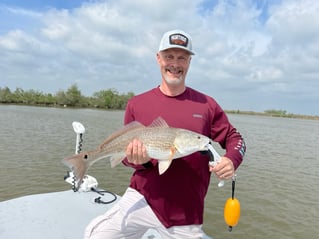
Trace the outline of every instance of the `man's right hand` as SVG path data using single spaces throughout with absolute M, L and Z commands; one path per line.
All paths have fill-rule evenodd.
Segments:
M 141 141 L 137 139 L 134 139 L 128 146 L 126 150 L 126 155 L 128 162 L 137 165 L 141 165 L 147 163 L 149 160 L 150 162 L 150 157 L 148 155 L 145 147 Z

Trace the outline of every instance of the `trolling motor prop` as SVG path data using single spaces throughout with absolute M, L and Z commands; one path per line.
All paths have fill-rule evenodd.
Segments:
M 231 232 L 233 228 L 233 227 L 237 225 L 240 217 L 240 203 L 238 199 L 234 197 L 235 189 L 236 174 L 232 179 L 232 197 L 227 199 L 224 208 L 224 219 L 226 223 L 228 226 L 228 230 Z

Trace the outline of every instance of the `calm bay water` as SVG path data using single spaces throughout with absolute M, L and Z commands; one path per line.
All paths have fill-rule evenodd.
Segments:
M 235 195 L 241 202 L 241 216 L 239 224 L 229 233 L 223 219 L 223 207 L 227 198 L 231 196 L 231 183 L 227 182 L 223 188 L 217 188 L 217 179 L 212 176 L 212 182 L 206 199 L 204 228 L 207 234 L 217 239 L 226 238 L 246 239 L 265 238 L 289 239 L 294 238 L 317 238 L 319 233 L 318 221 L 319 217 L 319 204 L 318 200 L 319 192 L 318 182 L 319 178 L 319 121 L 238 115 L 229 115 L 229 119 L 245 137 L 248 150 L 244 161 L 237 173 L 236 191 Z M 63 109 L 0 105 L 0 201 L 31 194 L 65 190 L 71 187 L 62 180 L 68 169 L 61 163 L 61 159 L 74 153 L 75 147 L 75 135 L 71 125 L 73 121 L 80 121 L 86 128 L 83 150 L 93 149 L 103 141 L 105 137 L 122 125 L 124 111 L 106 111 L 86 109 Z M 95 164 L 88 173 L 97 178 L 100 187 L 110 190 L 121 195 L 127 187 L 132 170 L 123 166 L 112 169 L 105 159 Z

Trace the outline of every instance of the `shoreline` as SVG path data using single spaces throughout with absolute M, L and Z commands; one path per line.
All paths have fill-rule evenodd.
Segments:
M 224 110 L 226 113 L 231 114 L 249 115 L 262 116 L 274 117 L 283 118 L 287 118 L 304 119 L 315 120 L 319 120 L 319 116 L 305 115 L 289 113 L 285 113 L 283 114 L 279 112 L 258 112 L 250 111 L 232 110 Z
M 284 112 L 286 111 L 276 110 L 272 110 L 265 112 L 246 111 L 240 110 L 225 110 L 227 109 L 223 110 L 228 114 L 248 115 L 261 116 L 273 117 L 284 118 L 305 119 L 312 120 L 319 120 L 319 116 L 305 115 L 289 113 Z M 61 105 L 57 105 L 37 104 L 28 104 L 20 103 L 22 104 L 10 103 L 0 103 L 0 105 L 6 105 L 27 106 L 39 107 L 52 108 L 59 108 L 64 109 L 62 108 L 81 109 L 91 109 L 111 111 L 123 110 L 125 109 L 110 109 L 98 107 L 73 106 Z

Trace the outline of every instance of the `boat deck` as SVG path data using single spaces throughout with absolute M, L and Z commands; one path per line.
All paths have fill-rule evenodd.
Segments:
M 95 198 L 100 197 L 104 201 L 111 201 L 115 197 L 107 193 L 103 196 L 93 192 L 75 192 L 69 190 L 67 191 L 50 193 L 26 196 L 2 202 L 0 202 L 0 238 L 13 239 L 22 239 L 29 238 L 38 239 L 42 238 L 51 239 L 76 239 L 83 238 L 84 230 L 90 221 L 97 216 L 108 210 L 116 201 L 110 204 L 99 204 L 94 202 Z M 143 237 L 143 239 L 153 239 L 162 238 L 153 230 L 149 230 Z
M 86 192 L 75 192 L 68 190 L 69 191 L 56 192 L 26 196 L 6 201 L 0 202 L 0 238 L 13 239 L 23 239 L 27 238 L 40 239 L 76 239 L 83 238 L 85 228 L 92 219 L 102 214 L 113 206 L 120 197 L 117 195 L 117 200 L 110 204 L 100 204 L 94 202 L 96 198 L 101 197 L 100 199 L 104 201 L 111 201 L 115 198 L 112 194 L 106 193 L 102 196 L 94 191 Z M 150 228 L 141 239 L 161 239 L 161 236 L 154 230 Z M 213 239 L 207 236 L 205 239 Z

